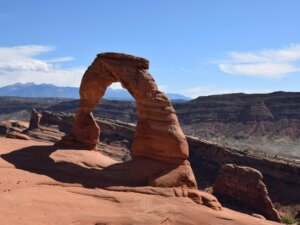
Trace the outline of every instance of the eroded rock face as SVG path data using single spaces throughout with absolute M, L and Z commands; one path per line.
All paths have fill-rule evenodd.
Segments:
M 274 207 L 272 202 L 268 195 L 268 192 L 266 186 L 263 182 L 263 177 L 261 173 L 257 170 L 250 167 L 246 167 L 238 166 L 234 164 L 225 164 L 221 169 L 215 183 L 213 187 L 214 194 L 220 195 L 227 196 L 238 201 L 242 202 L 256 210 L 260 213 L 264 215 L 267 219 L 272 220 L 277 222 L 281 222 L 280 216 L 277 211 Z
M 193 172 L 187 159 L 188 155 L 188 146 L 186 138 L 181 129 L 175 111 L 166 95 L 158 90 L 158 88 L 152 76 L 148 73 L 149 63 L 146 59 L 128 55 L 115 53 L 99 54 L 85 73 L 82 79 L 80 89 L 80 107 L 75 117 L 73 129 L 71 135 L 64 138 L 62 142 L 69 143 L 76 142 L 91 149 L 95 148 L 99 141 L 100 129 L 94 119 L 91 111 L 95 108 L 98 102 L 104 94 L 107 87 L 114 82 L 120 82 L 123 87 L 127 89 L 136 100 L 138 120 L 130 156 L 134 159 L 143 158 L 160 161 L 164 163 L 176 165 L 175 169 L 169 172 L 164 171 L 156 176 L 149 179 L 149 185 L 156 186 L 177 186 L 186 185 L 190 187 L 197 187 Z

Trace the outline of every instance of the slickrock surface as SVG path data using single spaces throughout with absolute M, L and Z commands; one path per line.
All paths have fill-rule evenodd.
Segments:
M 263 182 L 263 176 L 259 171 L 254 169 L 250 167 L 238 166 L 234 164 L 225 164 L 221 169 L 214 185 L 213 189 L 215 194 L 223 196 L 227 196 L 235 200 L 245 203 L 264 215 L 267 219 L 279 222 L 281 221 L 278 211 L 274 207 L 272 202 L 268 195 L 268 191 L 266 186 Z
M 149 64 L 148 60 L 134 56 L 117 53 L 104 53 L 98 55 L 94 61 L 89 67 L 83 76 L 80 87 L 80 105 L 75 117 L 73 129 L 71 134 L 63 138 L 59 145 L 76 146 L 83 146 L 80 148 L 87 148 L 94 149 L 99 141 L 100 129 L 92 114 L 92 110 L 96 107 L 98 102 L 104 94 L 106 89 L 114 82 L 120 82 L 123 87 L 127 89 L 136 100 L 138 120 L 133 142 L 131 148 L 131 156 L 133 160 L 146 157 L 146 158 L 155 160 L 166 166 L 161 173 L 149 178 L 147 184 L 151 186 L 168 187 L 172 187 L 185 185 L 192 188 L 196 188 L 197 186 L 193 172 L 187 159 L 189 151 L 186 138 L 181 129 L 175 111 L 166 95 L 158 90 L 158 88 L 153 78 L 148 72 Z
M 42 225 L 46 224 L 53 225 L 64 225 L 68 224 L 85 225 L 105 224 L 109 225 L 122 224 L 177 224 L 214 225 L 218 224 L 229 225 L 257 225 L 278 224 L 246 215 L 224 208 L 220 212 L 205 206 L 197 204 L 190 198 L 182 197 L 185 189 L 151 187 L 127 186 L 116 185 L 118 179 L 113 179 L 115 174 L 120 174 L 119 167 L 125 168 L 113 160 L 95 151 L 79 150 L 68 150 L 56 149 L 51 144 L 31 140 L 27 141 L 14 139 L 0 138 L 0 171 L 0 225 Z M 122 175 L 124 180 L 118 180 L 118 182 L 125 183 L 127 170 Z M 211 195 L 207 197 L 204 192 L 202 199 L 211 198 Z

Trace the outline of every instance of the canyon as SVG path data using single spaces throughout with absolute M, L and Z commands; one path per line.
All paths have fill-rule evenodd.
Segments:
M 263 175 L 265 184 L 268 189 L 269 195 L 281 215 L 287 213 L 292 215 L 296 214 L 300 207 L 299 184 L 300 164 L 296 161 L 290 160 L 285 158 L 253 155 L 249 154 L 249 152 L 229 147 L 225 147 L 205 140 L 189 136 L 187 136 L 190 154 L 189 159 L 198 185 L 201 190 L 205 190 L 209 193 L 213 193 L 212 188 L 218 176 L 220 170 L 224 165 L 232 163 L 258 169 Z M 96 121 L 101 128 L 100 141 L 98 145 L 99 151 L 104 155 L 109 157 L 118 162 L 128 162 L 131 158 L 130 151 L 136 127 L 135 124 L 109 119 L 103 119 L 96 118 Z M 19 132 L 28 135 L 32 140 L 52 144 L 60 140 L 66 134 L 71 132 L 74 116 L 74 114 L 67 114 L 63 113 L 57 114 L 45 111 L 41 113 L 40 127 L 30 130 L 21 122 L 11 121 L 6 123 L 2 122 L 2 127 L 7 126 L 7 132 L 12 131 Z M 250 207 L 246 204 L 238 202 L 233 199 L 220 198 L 222 205 L 247 214 L 260 213 L 260 212 Z
M 179 122 L 185 134 L 214 142 L 220 145 L 233 147 L 259 155 L 270 154 L 299 160 L 300 156 L 300 126 L 299 111 L 300 93 L 275 92 L 268 94 L 228 94 L 202 97 L 186 102 L 173 102 L 173 106 L 177 113 Z M 79 105 L 79 100 L 56 98 L 31 98 L 9 97 L 0 97 L 0 120 L 13 119 L 28 121 L 30 117 L 30 110 L 33 107 L 40 111 L 45 110 L 58 113 L 60 112 L 71 113 L 75 113 Z M 127 101 L 114 101 L 102 99 L 93 111 L 94 115 L 98 117 L 123 121 L 133 123 L 137 123 L 137 118 L 135 102 Z

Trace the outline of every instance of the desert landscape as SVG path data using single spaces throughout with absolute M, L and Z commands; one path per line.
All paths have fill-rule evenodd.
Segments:
M 3 176 L 5 198 L 15 192 L 26 196 L 22 203 L 2 203 L 11 206 L 7 211 L 13 211 L 17 204 L 20 212 L 30 216 L 40 216 L 43 210 L 52 211 L 52 205 L 47 198 L 51 192 L 58 197 L 57 189 L 75 196 L 69 198 L 69 203 L 61 202 L 60 207 L 68 207 L 64 204 L 78 204 L 78 195 L 90 198 L 86 203 L 100 199 L 99 204 L 104 204 L 109 208 L 116 204 L 121 208 L 128 208 L 129 198 L 136 197 L 139 206 L 143 201 L 150 210 L 152 201 L 164 201 L 164 205 L 171 199 L 183 199 L 181 203 L 170 203 L 171 208 L 166 207 L 167 214 L 172 214 L 165 218 L 160 214 L 143 209 L 140 216 L 132 218 L 126 211 L 123 216 L 111 212 L 109 217 L 102 216 L 89 220 L 87 215 L 78 218 L 78 224 L 142 224 L 194 224 L 203 223 L 244 224 L 265 223 L 266 219 L 278 222 L 287 215 L 296 215 L 299 209 L 299 160 L 272 155 L 269 151 L 262 154 L 234 148 L 203 140 L 199 137 L 185 136 L 181 130 L 175 111 L 168 99 L 162 92 L 158 91 L 155 82 L 147 70 L 149 62 L 144 59 L 122 54 L 106 53 L 98 56 L 83 76 L 80 92 L 81 96 L 76 114 L 67 113 L 71 108 L 68 100 L 49 99 L 48 109 L 65 103 L 69 109 L 64 113 L 32 110 L 29 122 L 18 120 L 5 120 L 0 123 L 1 133 L 4 137 L 1 141 L 3 147 L 1 155 L 3 170 L 9 169 L 11 175 L 7 181 L 7 173 Z M 106 118 L 94 120 L 91 113 L 109 85 L 117 81 L 125 83 L 137 102 L 137 124 Z M 42 192 L 48 189 L 44 200 L 50 208 L 41 210 L 32 215 L 21 206 L 29 201 L 28 196 L 34 197 L 36 192 Z M 61 216 L 55 223 L 61 224 L 70 223 L 76 217 L 71 210 L 68 217 Z M 123 68 L 141 67 L 145 67 L 141 72 L 128 76 Z M 183 213 L 179 216 L 171 209 L 174 207 L 181 212 L 182 203 L 189 205 L 189 214 Z M 20 104 L 11 113 L 19 116 L 21 111 L 29 110 Z M 47 212 L 41 219 L 39 224 L 49 217 Z M 113 75 L 106 75 L 107 67 L 111 70 Z M 36 207 L 41 207 L 36 200 L 32 200 Z M 131 87 L 145 87 L 141 91 Z M 18 220 L 7 222 L 19 224 Z M 145 213 L 149 216 L 148 220 L 144 218 Z M 21 194 L 28 189 L 29 194 Z M 41 109 L 45 106 L 41 100 Z M 19 181 L 10 181 L 11 177 Z M 138 79 L 141 84 L 134 84 Z M 220 202 L 212 194 L 218 196 Z M 205 206 L 204 211 L 199 205 Z M 26 101 L 36 101 L 34 98 Z M 206 210 L 212 210 L 210 215 Z M 132 193 L 130 197 L 125 195 Z M 122 202 L 119 198 L 125 198 Z
M 279 1 L 266 0 L 238 1 L 234 0 L 148 1 L 129 0 L 45 1 L 34 0 L 20 1 L 0 1 L 0 225 L 250 225 L 300 224 L 300 45 L 299 14 L 300 4 L 299 0 Z

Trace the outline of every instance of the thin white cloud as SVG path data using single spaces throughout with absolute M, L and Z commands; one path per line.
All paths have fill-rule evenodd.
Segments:
M 32 45 L 27 45 L 27 46 L 5 47 L 1 47 L 0 50 L 0 70 L 15 71 L 49 71 L 51 66 L 51 65 L 43 61 L 36 58 L 34 57 L 40 54 L 49 52 L 53 50 L 53 48 L 48 46 Z
M 286 63 L 256 63 L 254 64 L 219 64 L 220 69 L 224 72 L 231 74 L 242 74 L 252 76 L 252 75 L 270 78 L 279 78 L 283 77 L 287 74 L 294 72 L 300 71 L 299 68 L 296 68 Z
M 291 73 L 300 72 L 300 44 L 292 45 L 286 48 L 272 50 L 262 50 L 255 53 L 249 52 L 229 52 L 227 59 L 221 61 L 218 65 L 221 71 L 231 74 L 242 75 L 255 76 L 269 78 L 281 78 Z
M 0 47 L 0 86 L 3 86 L 14 83 L 19 82 L 25 83 L 26 82 L 45 83 L 49 83 L 64 86 L 79 86 L 81 78 L 85 70 L 81 67 L 63 68 L 62 64 L 56 64 L 73 60 L 73 57 L 62 57 L 54 58 L 46 60 L 42 60 L 38 58 L 41 54 L 46 54 L 55 50 L 55 48 L 50 46 L 36 45 L 23 45 L 25 46 L 4 47 Z
M 248 63 L 255 62 L 268 62 L 268 59 L 266 57 L 254 54 L 255 53 L 249 53 L 233 52 L 229 52 L 228 55 L 232 61 L 242 63 L 246 62 Z
M 80 84 L 81 79 L 85 69 L 81 68 L 70 68 L 66 69 L 55 69 L 48 72 L 42 71 L 30 71 L 32 72 L 24 71 L 18 71 L 17 73 L 13 72 L 8 72 L 0 74 L 0 86 L 3 86 L 19 82 L 23 83 L 32 82 L 36 83 L 37 84 L 45 83 L 52 84 L 59 86 L 67 86 L 78 87 Z
M 184 89 L 179 91 L 179 93 L 192 98 L 196 98 L 200 96 L 204 96 L 220 94 L 240 93 L 245 93 L 249 94 L 254 93 L 268 93 L 272 92 L 272 90 L 264 89 L 240 89 L 236 88 L 230 89 L 226 89 L 218 87 L 211 85 L 207 85 L 209 86 L 198 86 Z
M 184 89 L 180 91 L 179 92 L 179 93 L 189 97 L 194 98 L 201 96 L 209 95 L 214 93 L 215 89 L 214 86 L 195 86 L 197 87 L 192 87 Z
M 265 50 L 261 53 L 264 55 L 276 61 L 283 62 L 287 62 L 296 61 L 300 60 L 300 44 L 296 44 L 298 45 L 291 45 L 290 47 L 276 50 Z
M 50 65 L 40 60 L 36 60 L 32 59 L 31 60 L 25 59 L 13 59 L 11 60 L 6 60 L 0 61 L 0 70 L 13 71 L 49 71 L 50 69 Z M 1 58 L 0 56 L 0 60 L 2 60 Z
M 66 62 L 74 60 L 74 58 L 72 57 L 66 56 L 68 57 L 62 57 L 56 58 L 45 60 L 47 63 L 53 63 L 62 62 Z

